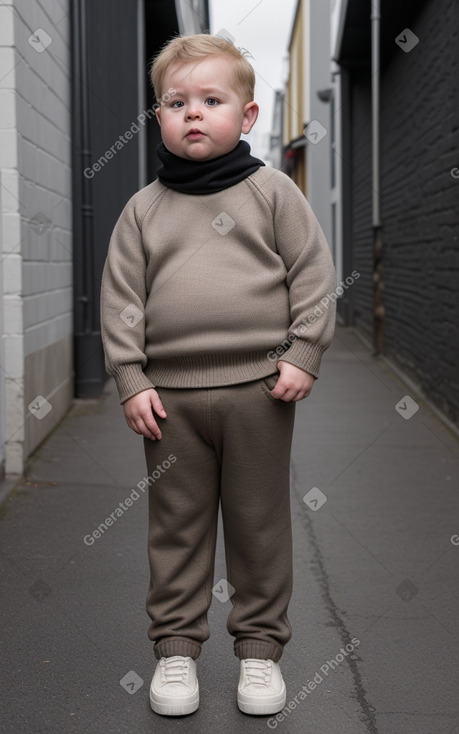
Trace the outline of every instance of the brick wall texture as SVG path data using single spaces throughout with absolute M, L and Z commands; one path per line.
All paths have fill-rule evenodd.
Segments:
M 0 452 L 0 471 L 4 465 L 6 474 L 21 474 L 25 459 L 59 420 L 67 408 L 72 395 L 73 366 L 71 357 L 73 324 L 72 285 L 72 220 L 71 144 L 70 1 L 65 0 L 6 0 L 0 4 L 0 178 L 1 187 L 0 248 L 2 286 L 0 290 L 0 337 L 2 341 L 0 387 L 1 418 L 0 437 L 5 443 L 4 453 Z M 43 419 L 29 409 L 38 396 L 45 397 L 52 408 Z
M 433 0 L 425 4 L 410 28 L 419 37 L 419 43 L 408 53 L 398 48 L 381 71 L 381 187 L 384 299 L 386 312 L 385 335 L 385 352 L 419 383 L 424 391 L 454 422 L 459 423 L 459 244 L 458 240 L 459 200 L 459 153 L 459 3 L 452 0 Z M 352 239 L 354 266 L 362 275 L 354 287 L 355 323 L 370 334 L 372 328 L 371 129 L 371 80 L 368 71 L 351 71 L 352 189 Z M 393 32 L 394 37 L 404 29 L 390 28 L 390 22 L 383 32 Z

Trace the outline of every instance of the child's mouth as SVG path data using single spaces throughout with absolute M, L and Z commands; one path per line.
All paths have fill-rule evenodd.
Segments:
M 188 133 L 186 137 L 193 140 L 195 139 L 199 139 L 204 136 L 204 132 L 203 134 L 200 130 L 194 129 Z

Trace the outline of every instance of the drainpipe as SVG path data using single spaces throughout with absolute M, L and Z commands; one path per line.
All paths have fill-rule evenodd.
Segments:
M 84 170 L 91 165 L 91 158 L 89 91 L 90 78 L 88 66 L 87 22 L 87 0 L 75 0 L 71 3 L 72 17 L 72 162 L 73 254 L 74 327 L 73 353 L 74 371 L 74 397 L 87 398 L 98 396 L 101 392 L 106 378 L 104 367 L 104 358 L 98 323 L 99 304 L 95 296 L 96 290 L 94 263 L 92 181 L 84 175 Z
M 381 17 L 380 10 L 380 0 L 373 0 L 371 18 L 372 41 L 371 58 L 372 88 L 372 190 L 373 194 L 372 209 L 373 257 L 373 330 L 375 354 L 383 353 L 384 347 L 384 332 L 385 312 L 382 295 L 384 285 L 382 278 L 382 231 L 380 205 L 381 200 L 380 195 L 380 21 Z

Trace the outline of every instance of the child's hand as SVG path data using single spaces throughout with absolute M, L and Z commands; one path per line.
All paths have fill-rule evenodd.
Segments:
M 313 375 L 283 360 L 279 360 L 277 364 L 280 374 L 277 382 L 270 394 L 275 398 L 281 399 L 287 402 L 292 401 L 298 401 L 308 396 L 312 389 L 315 379 Z
M 162 434 L 160 429 L 153 416 L 153 408 L 161 418 L 166 418 L 166 412 L 156 390 L 153 388 L 142 391 L 134 395 L 123 403 L 123 407 L 126 420 L 129 427 L 137 433 L 143 435 L 151 440 L 162 439 Z

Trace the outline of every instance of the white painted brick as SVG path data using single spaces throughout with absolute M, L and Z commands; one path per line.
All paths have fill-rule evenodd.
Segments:
M 69 199 L 63 196 L 58 199 L 56 195 L 56 200 L 51 208 L 56 236 L 59 238 L 62 232 L 67 234 L 71 229 L 71 220 L 68 216 L 70 212 L 69 205 L 70 204 Z
M 49 255 L 49 241 L 51 236 L 49 231 L 39 234 L 29 225 L 27 229 L 27 235 L 24 243 L 23 252 L 24 262 L 27 262 L 31 267 L 34 262 L 47 262 Z M 28 291 L 24 290 L 24 295 L 28 295 Z
M 37 151 L 31 146 L 27 153 L 28 159 L 27 167 L 27 172 L 35 172 L 34 179 L 27 175 L 22 181 L 22 195 L 21 202 L 23 206 L 22 210 L 26 219 L 30 219 L 40 211 L 50 219 L 52 217 L 48 194 L 42 187 L 38 185 L 36 172 L 38 168 L 37 159 Z
M 23 204 L 27 207 L 26 203 L 31 192 L 31 184 L 28 182 L 36 182 L 38 166 L 37 161 L 37 150 L 34 144 L 23 138 L 21 138 L 19 150 L 19 157 L 18 164 L 21 175 L 24 177 Z
M 62 291 L 62 303 L 61 310 L 63 314 L 67 314 L 67 316 L 73 316 L 73 282 L 72 285 L 68 287 Z
M 3 253 L 9 253 L 13 252 L 17 254 L 21 254 L 22 248 L 21 242 L 22 236 L 22 231 L 21 218 L 19 213 L 3 213 L 2 220 L 2 227 Z
M 45 262 L 37 262 L 23 261 L 23 295 L 30 295 L 42 292 L 47 289 L 46 280 L 47 282 L 47 271 L 49 264 Z
M 45 152 L 44 157 L 46 161 L 45 171 L 46 177 L 44 180 L 43 184 L 47 189 L 56 191 L 57 192 L 64 190 L 65 182 L 65 171 L 64 164 L 60 161 L 46 153 Z
M 57 290 L 47 293 L 41 293 L 31 296 L 27 296 L 24 300 L 24 330 L 27 330 L 35 326 L 59 317 L 72 311 L 72 292 L 70 288 L 63 290 Z
M 16 95 L 16 110 L 17 124 L 24 138 L 30 141 L 33 141 L 35 132 L 35 123 L 34 112 L 32 106 L 28 100 L 24 99 L 23 95 L 18 92 Z
M 59 2 L 59 0 L 37 0 L 37 4 L 41 7 L 44 13 L 47 17 L 52 19 L 53 23 L 57 25 L 57 28 L 61 30 L 67 20 L 68 22 L 68 15 L 69 11 L 68 2 Z
M 6 295 L 3 300 L 4 314 L 4 331 L 5 335 L 17 335 L 23 333 L 23 301 L 21 295 Z
M 5 370 L 9 377 L 14 378 L 19 378 L 23 377 L 24 360 L 23 347 L 23 334 L 18 335 L 6 335 L 4 340 L 5 358 Z
M 43 331 L 43 324 L 31 327 L 26 330 L 24 337 L 24 352 L 25 356 L 44 348 L 51 342 L 47 338 L 47 333 Z
M 68 262 L 62 263 L 54 263 L 52 262 L 47 264 L 45 288 L 50 291 L 56 288 L 68 287 L 72 282 L 72 263 Z
M 4 169 L 1 173 L 2 197 L 2 208 L 4 213 L 9 212 L 17 212 L 20 207 L 19 177 L 15 169 Z
M 73 327 L 73 318 L 72 313 L 65 313 L 54 319 L 37 325 L 28 329 L 25 333 L 24 344 L 25 342 L 25 354 L 28 355 L 63 338 L 72 333 Z
M 13 253 L 7 255 L 3 260 L 2 264 L 3 270 L 3 294 L 15 294 L 21 292 L 22 282 L 22 256 Z
M 24 438 L 22 436 L 17 440 L 8 440 L 5 447 L 5 478 L 11 478 L 17 475 L 21 475 L 24 470 L 24 462 L 27 457 L 24 456 Z M 20 434 L 16 434 L 15 439 Z
M 31 113 L 34 118 L 35 122 L 34 128 L 31 135 L 26 136 L 28 139 L 37 149 L 46 153 L 58 161 L 65 162 L 69 160 L 70 156 L 70 140 L 65 138 L 56 124 L 32 109 Z M 68 130 L 70 126 L 70 120 L 68 117 L 66 121 L 62 119 L 62 125 Z M 18 124 L 21 125 L 21 121 L 18 117 Z
M 14 9 L 10 6 L 4 4 L 3 2 L 0 6 L 0 46 L 14 46 Z
M 50 309 L 53 317 L 71 313 L 73 308 L 72 297 L 72 289 L 67 287 L 67 288 L 57 291 L 54 297 L 49 296 Z
M 46 298 L 46 294 L 38 294 L 34 296 L 24 296 L 24 311 L 23 315 L 24 323 L 24 330 L 26 330 L 38 323 L 40 323 L 48 318 Z
M 23 452 L 25 413 L 21 378 L 24 367 L 24 355 L 42 349 L 73 331 L 72 234 L 70 107 L 71 103 L 70 69 L 70 0 L 3 0 L 0 6 L 0 113 L 0 168 L 2 191 L 1 246 L 5 254 L 0 270 L 3 283 L 4 351 L 8 361 L 7 370 L 18 379 L 10 381 L 8 395 L 10 416 L 9 427 L 18 432 L 8 440 L 5 455 L 10 471 L 22 472 L 24 460 Z M 41 54 L 28 42 L 29 36 L 40 27 L 50 34 L 53 42 Z M 50 227 L 40 233 L 30 220 L 40 211 L 50 219 Z M 15 47 L 1 45 L 15 43 Z
M 51 68 L 55 62 L 52 56 L 53 53 L 62 54 L 62 48 L 56 47 L 57 35 L 51 25 L 47 20 L 43 20 L 39 27 L 52 38 L 51 43 L 41 52 L 37 52 L 27 40 L 25 44 L 20 45 L 20 49 L 24 56 L 25 63 L 28 67 L 33 68 L 37 76 L 47 83 L 53 83 Z M 28 30 L 26 39 L 31 35 Z M 33 30 L 34 32 L 38 29 L 34 26 Z
M 63 262 L 72 260 L 72 234 L 70 231 L 66 231 L 59 228 L 55 228 L 50 246 L 50 259 L 54 261 L 59 261 Z
M 53 182 L 53 188 L 58 191 L 64 191 L 67 189 L 68 173 L 70 169 L 67 164 L 57 160 L 53 158 L 52 162 Z
M 71 181 L 68 179 L 66 187 L 61 196 L 55 194 L 50 198 L 51 206 L 51 210 L 53 214 L 53 220 L 58 225 L 60 229 L 64 229 L 71 230 L 72 222 L 72 202 L 70 197 L 71 191 Z
M 18 405 L 22 404 L 24 393 L 23 377 L 22 375 L 14 379 L 11 374 L 5 379 L 6 425 L 6 431 L 7 441 L 17 442 L 24 439 L 24 416 L 23 411 L 18 411 Z
M 36 181 L 42 186 L 47 189 L 59 190 L 58 182 L 53 182 L 53 169 L 52 160 L 46 152 L 42 149 L 38 147 L 36 158 L 37 162 L 36 177 Z
M 0 129 L 5 129 L 15 127 L 16 123 L 16 104 L 14 90 L 0 89 Z
M 0 168 L 17 168 L 18 164 L 18 143 L 19 143 L 17 130 L 13 128 L 8 130 L 0 130 Z
M 40 7 L 36 1 L 32 2 L 29 0 L 14 0 L 14 5 L 16 12 L 16 19 L 18 30 L 20 30 L 24 33 L 28 30 L 26 37 L 27 39 L 32 31 L 30 29 L 34 30 L 40 25 L 38 25 L 41 14 Z
M 20 64 L 20 58 L 14 48 L 8 47 L 0 47 L 0 68 L 2 72 L 0 76 L 0 89 L 15 89 L 17 69 Z
M 27 97 L 33 109 L 41 111 L 44 115 L 46 111 L 45 104 L 45 96 L 49 94 L 48 87 L 36 72 L 35 68 L 30 68 L 23 62 L 16 67 L 17 81 L 17 89 L 22 93 L 24 97 Z

